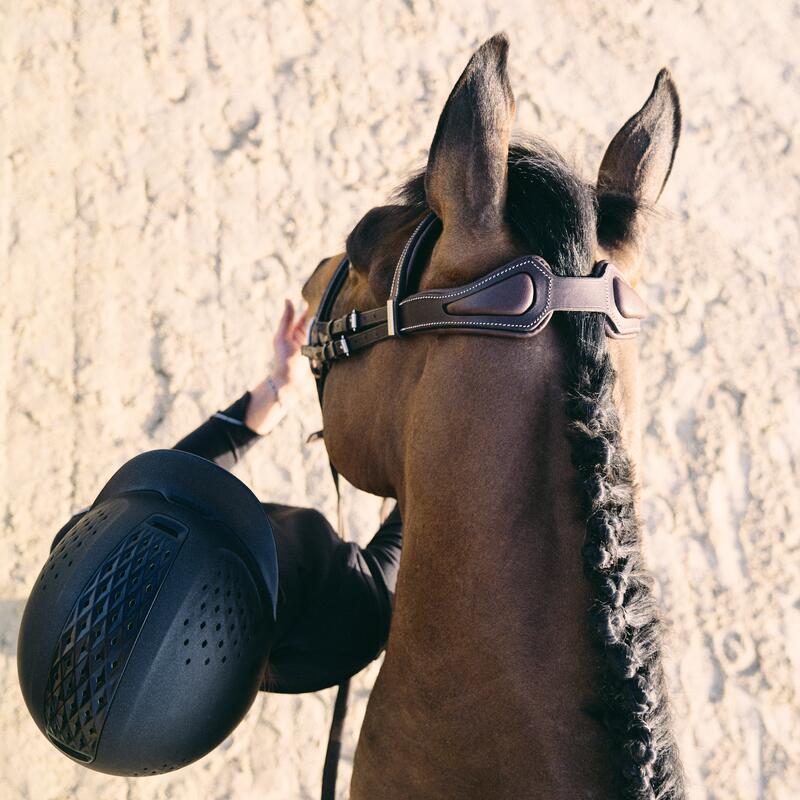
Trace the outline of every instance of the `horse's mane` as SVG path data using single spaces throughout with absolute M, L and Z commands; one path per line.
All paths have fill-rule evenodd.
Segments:
M 607 346 L 602 314 L 571 311 L 562 322 L 566 326 L 571 349 L 565 381 L 567 415 L 571 424 L 572 461 L 576 467 L 585 504 L 586 534 L 581 552 L 586 573 L 595 593 L 589 613 L 590 626 L 606 663 L 601 686 L 604 721 L 614 741 L 623 796 L 632 800 L 679 800 L 685 796 L 683 773 L 672 731 L 661 653 L 661 625 L 651 577 L 642 560 L 639 524 L 634 504 L 634 477 L 632 464 L 622 442 L 620 421 L 612 397 L 616 377 Z M 512 143 L 509 154 L 507 220 L 532 251 L 544 257 L 557 275 L 580 276 L 590 273 L 597 234 L 605 242 L 621 241 L 629 232 L 638 203 L 631 197 L 595 193 L 594 187 L 580 180 L 559 155 L 544 143 L 533 139 Z M 416 174 L 397 191 L 397 198 L 409 206 L 426 209 L 424 174 Z

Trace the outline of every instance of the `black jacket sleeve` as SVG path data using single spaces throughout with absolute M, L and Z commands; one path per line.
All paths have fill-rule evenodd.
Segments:
M 251 395 L 248 391 L 223 411 L 218 411 L 205 422 L 178 442 L 173 449 L 194 453 L 227 468 L 231 468 L 244 454 L 260 436 L 246 426 L 244 420 Z M 51 552 L 80 519 L 88 509 L 84 509 L 72 517 L 56 534 L 51 545 Z
M 251 395 L 249 391 L 223 411 L 216 412 L 205 422 L 178 442 L 173 449 L 190 452 L 210 460 L 227 469 L 232 468 L 260 436 L 245 425 L 244 420 Z
M 322 515 L 312 510 L 265 504 L 275 534 L 281 580 L 275 636 L 268 669 L 261 686 L 262 690 L 283 693 L 315 691 L 335 685 L 358 672 L 378 656 L 385 646 L 388 636 L 402 540 L 402 527 L 399 512 L 396 507 L 366 547 L 341 540 Z

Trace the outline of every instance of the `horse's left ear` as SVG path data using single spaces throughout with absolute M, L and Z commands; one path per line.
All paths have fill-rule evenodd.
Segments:
M 641 109 L 625 123 L 609 144 L 599 170 L 597 189 L 600 208 L 598 237 L 600 244 L 613 249 L 628 244 L 635 244 L 643 228 L 635 207 L 651 207 L 657 201 L 670 174 L 679 140 L 681 124 L 681 111 L 677 90 L 668 70 L 664 68 L 658 74 L 651 94 Z
M 453 89 L 441 114 L 431 147 L 425 177 L 426 198 L 431 208 L 443 220 L 445 237 L 481 235 L 502 225 L 507 191 L 507 162 L 510 133 L 515 110 L 515 103 L 507 72 L 508 37 L 501 33 L 486 41 L 473 55 Z
M 670 174 L 679 140 L 681 124 L 681 112 L 677 90 L 668 70 L 664 67 L 658 74 L 651 94 L 641 109 L 625 123 L 609 144 L 601 164 L 598 177 L 598 192 L 607 191 L 629 195 L 639 202 L 650 205 L 656 202 Z

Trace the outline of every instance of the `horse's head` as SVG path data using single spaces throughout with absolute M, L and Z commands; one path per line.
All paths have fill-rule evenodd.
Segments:
M 373 208 L 358 222 L 347 239 L 348 276 L 337 297 L 332 316 L 384 305 L 389 295 L 393 271 L 408 237 L 430 209 L 443 221 L 442 231 L 416 275 L 417 289 L 446 288 L 472 281 L 503 263 L 529 252 L 543 256 L 558 275 L 587 275 L 595 261 L 607 258 L 625 271 L 631 283 L 637 281 L 646 210 L 656 201 L 670 172 L 678 138 L 680 116 L 677 95 L 669 74 L 663 69 L 646 104 L 615 135 L 602 160 L 596 185 L 581 181 L 554 151 L 540 141 L 511 142 L 515 103 L 507 72 L 508 40 L 497 34 L 476 51 L 450 94 L 437 125 L 425 171 L 408 182 L 389 205 Z M 481 347 L 473 337 L 422 335 L 387 341 L 333 367 L 326 383 L 324 403 L 326 442 L 333 461 L 353 483 L 370 491 L 389 495 L 399 493 L 409 424 L 429 425 L 433 416 L 465 419 L 488 410 L 471 373 L 496 372 L 495 380 L 514 380 L 522 392 L 544 374 L 549 351 L 559 348 L 550 329 L 526 344 L 526 355 L 512 360 L 502 349 L 509 344 L 481 337 Z M 325 259 L 306 283 L 303 294 L 314 311 L 342 255 Z M 428 439 L 452 436 L 452 430 L 426 431 Z M 424 387 L 424 407 L 419 399 L 421 383 Z M 477 388 L 482 411 L 475 407 Z M 499 361 L 507 375 L 498 372 Z

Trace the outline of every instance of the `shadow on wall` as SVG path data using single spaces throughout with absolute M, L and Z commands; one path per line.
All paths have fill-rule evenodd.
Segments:
M 22 599 L 0 599 L 0 654 L 11 657 L 16 657 L 18 634 L 22 615 L 26 601 Z

